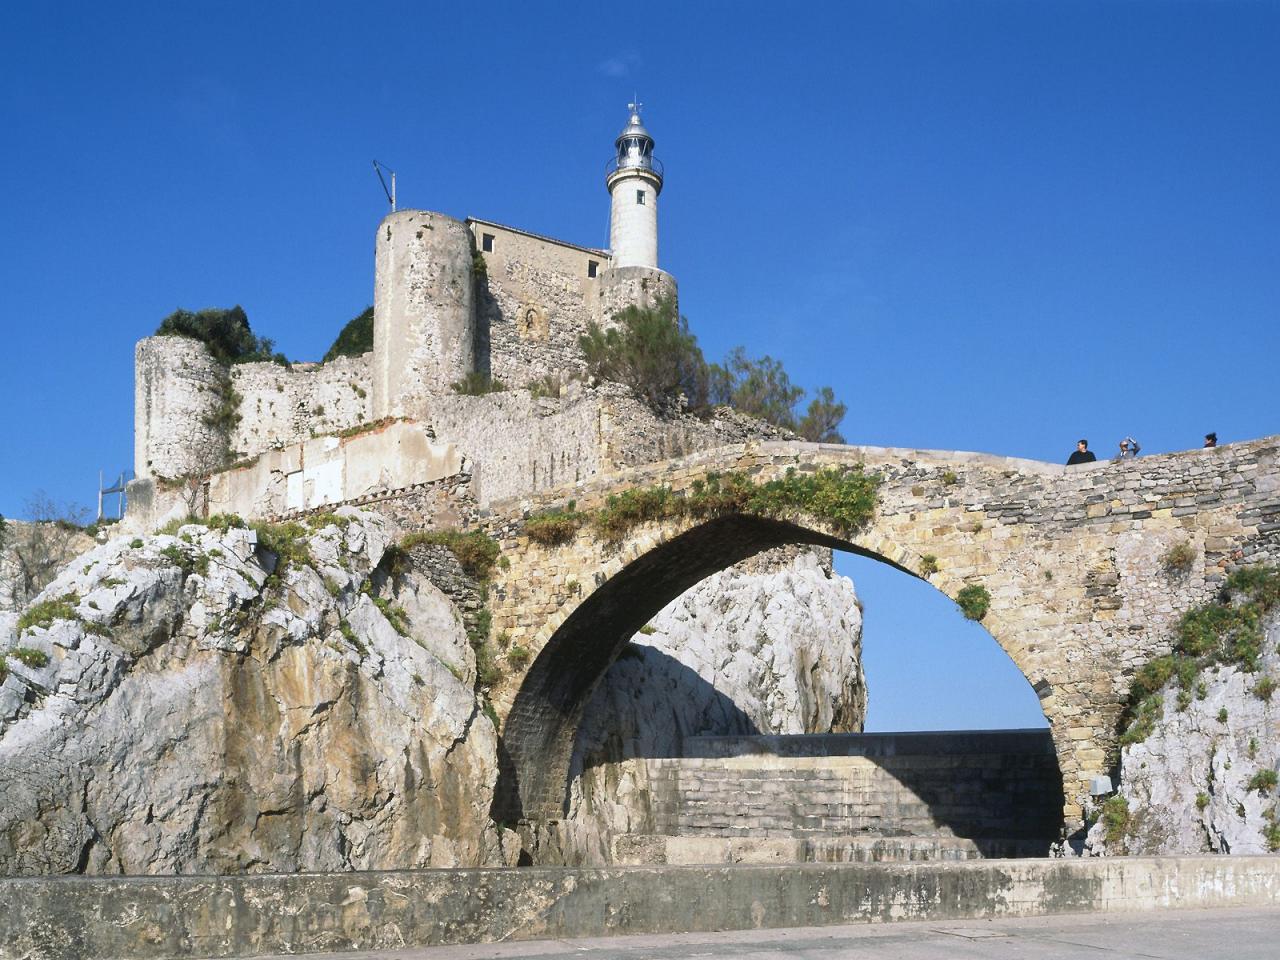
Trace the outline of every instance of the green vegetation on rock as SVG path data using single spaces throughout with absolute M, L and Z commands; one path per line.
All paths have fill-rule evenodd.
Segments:
M 876 508 L 879 477 L 866 474 L 860 466 L 844 469 L 829 468 L 804 473 L 790 467 L 784 477 L 756 485 L 745 472 L 711 473 L 693 483 L 687 492 L 678 493 L 665 486 L 633 488 L 608 497 L 603 507 L 585 514 L 599 538 L 612 542 L 618 542 L 639 524 L 660 520 L 690 518 L 702 519 L 731 514 L 743 514 L 779 518 L 792 518 L 804 514 L 826 521 L 838 535 L 852 535 L 868 523 Z
M 991 600 L 989 592 L 983 585 L 972 584 L 964 587 L 956 594 L 956 601 L 966 619 L 980 621 L 985 617 L 989 610 Z
M 321 360 L 326 363 L 339 357 L 358 357 L 373 350 L 374 342 L 374 308 L 371 305 L 345 325 Z
M 1182 616 L 1176 629 L 1172 653 L 1148 661 L 1137 671 L 1131 688 L 1120 743 L 1126 745 L 1144 741 L 1163 714 L 1163 687 L 1175 678 L 1180 689 L 1179 704 L 1185 706 L 1202 671 L 1217 664 L 1236 666 L 1247 672 L 1255 672 L 1259 667 L 1263 638 L 1263 618 L 1280 604 L 1280 569 L 1268 566 L 1240 568 L 1230 575 L 1218 599 L 1189 611 Z M 1255 695 L 1269 700 L 1275 682 L 1263 677 L 1254 688 Z
M 194 312 L 178 309 L 163 320 L 155 334 L 161 336 L 179 336 L 196 340 L 204 344 L 214 359 L 224 364 L 266 361 L 287 364 L 285 356 L 274 350 L 274 342 L 270 339 L 254 335 L 244 310 L 238 305 L 229 309 L 210 308 Z

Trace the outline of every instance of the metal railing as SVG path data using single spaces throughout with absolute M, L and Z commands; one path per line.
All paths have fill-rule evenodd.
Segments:
M 662 162 L 653 156 L 641 157 L 629 157 L 621 159 L 614 155 L 606 165 L 606 178 L 619 171 L 633 169 L 651 171 L 660 178 L 665 177 Z

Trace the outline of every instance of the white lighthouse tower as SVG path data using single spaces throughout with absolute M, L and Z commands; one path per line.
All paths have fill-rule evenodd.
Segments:
M 663 185 L 662 165 L 653 155 L 654 140 L 643 125 L 640 117 L 641 103 L 635 102 L 627 105 L 631 113 L 629 122 L 616 141 L 616 155 L 607 168 L 606 184 L 611 196 L 610 245 L 614 268 L 635 266 L 657 268 L 657 201 Z

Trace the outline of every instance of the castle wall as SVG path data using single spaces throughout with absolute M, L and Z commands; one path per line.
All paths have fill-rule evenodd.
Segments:
M 242 399 L 239 406 L 241 418 L 230 439 L 230 446 L 238 457 L 252 457 L 268 449 L 307 440 L 315 434 L 330 434 L 371 420 L 372 400 L 370 396 L 372 353 L 358 357 L 341 357 L 324 364 L 295 364 L 289 367 L 273 363 L 238 364 L 230 368 L 233 386 Z
M 583 397 L 579 389 L 565 399 L 535 398 L 523 390 L 471 397 L 457 395 L 437 399 L 430 416 L 435 436 L 456 442 L 474 464 L 473 492 L 481 504 L 576 481 L 602 471 L 600 434 L 601 404 L 593 397 Z
M 200 342 L 178 336 L 154 336 L 139 341 L 135 348 L 135 476 L 139 478 L 153 477 L 177 477 L 206 470 L 220 462 L 225 451 L 225 439 L 204 421 L 215 413 L 223 399 L 220 384 L 225 376 L 225 369 L 215 361 Z
M 477 251 L 482 252 L 487 270 L 487 282 L 481 286 L 479 309 L 480 366 L 508 385 L 521 386 L 548 376 L 564 377 L 583 368 L 577 343 L 592 319 L 599 283 L 611 260 L 606 252 L 571 245 L 474 218 L 468 222 Z M 596 264 L 597 278 L 590 277 L 592 262 Z M 483 250 L 488 236 L 491 250 Z
M 630 266 L 611 269 L 604 274 L 596 288 L 594 301 L 591 305 L 594 317 L 603 326 L 608 326 L 613 315 L 632 304 L 645 308 L 653 308 L 660 299 L 669 298 L 678 303 L 678 290 L 675 278 L 671 275 L 655 268 L 640 266 Z
M 474 369 L 475 328 L 471 238 L 466 225 L 441 214 L 413 209 L 390 214 L 379 224 L 375 244 L 375 328 L 372 373 L 372 417 L 421 415 L 432 394 L 443 392 Z

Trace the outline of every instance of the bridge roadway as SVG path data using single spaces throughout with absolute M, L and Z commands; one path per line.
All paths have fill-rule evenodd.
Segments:
M 1114 960 L 1274 960 L 1280 950 L 1280 907 L 1181 910 L 939 922 L 922 921 L 711 933 L 533 941 L 406 950 L 294 956 L 289 960 L 540 960 L 571 957 L 577 960 L 685 960 L 689 958 L 734 958 L 738 960 L 774 960 L 781 957 L 802 960 L 964 960 L 1095 960 L 1103 956 Z

